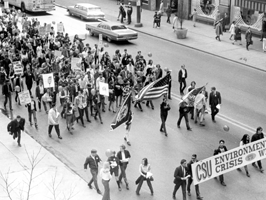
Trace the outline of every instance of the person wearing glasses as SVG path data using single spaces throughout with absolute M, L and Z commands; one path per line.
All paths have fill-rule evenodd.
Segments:
M 258 127 L 255 134 L 253 136 L 252 134 L 251 141 L 252 142 L 265 138 L 264 137 L 264 135 L 262 131 L 263 131 L 262 127 Z M 255 162 L 251 164 L 253 165 L 252 166 L 259 169 L 262 174 L 264 170 L 262 167 L 261 160 L 259 160 L 257 161 L 258 167 Z
M 191 159 L 192 160 L 188 162 L 187 165 L 187 173 L 191 176 L 188 178 L 187 187 L 188 196 L 191 196 L 190 189 L 190 187 L 193 181 L 192 170 L 192 164 L 198 162 L 197 157 L 197 155 L 195 154 L 193 154 Z M 195 185 L 195 188 L 197 199 L 201 200 L 203 197 L 200 196 L 199 185 L 197 185 L 199 184 Z

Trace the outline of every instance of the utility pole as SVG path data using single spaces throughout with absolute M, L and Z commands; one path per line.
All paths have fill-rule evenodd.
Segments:
M 141 0 L 137 0 L 136 4 L 137 10 L 137 24 L 136 22 L 135 27 L 142 27 L 143 26 L 141 22 Z

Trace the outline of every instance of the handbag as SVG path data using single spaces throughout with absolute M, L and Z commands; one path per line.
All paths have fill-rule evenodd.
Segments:
M 151 180 L 149 181 L 154 181 L 154 179 L 152 175 L 149 179 Z

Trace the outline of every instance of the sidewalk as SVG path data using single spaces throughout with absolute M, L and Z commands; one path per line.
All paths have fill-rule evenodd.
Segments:
M 51 199 L 58 200 L 56 199 L 65 200 L 67 199 L 72 200 L 100 200 L 102 196 L 98 195 L 95 190 L 90 190 L 87 185 L 87 183 L 49 152 L 27 134 L 23 132 L 21 141 L 22 147 L 18 147 L 17 142 L 13 140 L 12 136 L 7 133 L 6 127 L 10 120 L 2 114 L 0 114 L 0 126 L 2 127 L 2 131 L 0 135 L 0 150 L 1 154 L 0 163 L 0 185 L 4 185 L 5 183 L 1 177 L 1 172 L 4 177 L 8 177 L 8 182 L 12 183 L 9 188 L 12 199 L 26 199 L 30 180 L 32 180 L 30 192 L 30 199 L 46 200 Z M 6 200 L 10 199 L 5 191 L 6 187 L 0 187 L 0 200 Z M 30 159 L 36 158 L 35 163 L 39 162 L 33 170 L 33 179 L 30 178 L 31 164 Z
M 262 43 L 259 38 L 253 37 L 254 44 L 249 47 L 250 51 L 246 51 L 245 45 L 246 43 L 244 34 L 242 34 L 242 45 L 237 44 L 233 45 L 231 39 L 229 41 L 230 33 L 226 32 L 221 38 L 221 42 L 215 40 L 215 30 L 213 26 L 200 23 L 197 23 L 197 27 L 193 27 L 193 21 L 184 21 L 183 27 L 188 29 L 188 34 L 186 39 L 178 39 L 173 31 L 172 24 L 166 24 L 166 15 L 162 16 L 161 24 L 161 28 L 152 28 L 154 11 L 144 10 L 143 8 L 141 15 L 141 20 L 143 27 L 137 29 L 134 25 L 136 21 L 136 7 L 133 7 L 132 24 L 128 26 L 132 29 L 142 33 L 150 35 L 156 37 L 185 46 L 193 49 L 229 60 L 238 63 L 254 68 L 258 69 L 262 71 L 266 71 L 266 53 L 263 52 L 262 47 Z M 118 13 L 118 5 L 116 5 L 116 1 L 103 0 L 98 2 L 95 4 L 99 5 L 106 14 L 106 19 L 112 21 L 116 21 Z M 174 15 L 171 16 L 171 23 L 173 20 Z M 60 5 L 59 5 L 61 7 L 65 7 Z M 89 0 L 89 4 L 91 0 Z

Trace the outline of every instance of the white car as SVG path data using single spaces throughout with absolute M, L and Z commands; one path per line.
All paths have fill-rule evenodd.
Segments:
M 102 12 L 100 7 L 92 4 L 84 3 L 77 3 L 77 4 L 73 6 L 69 6 L 68 5 L 67 10 L 69 14 L 69 15 L 73 15 L 78 17 L 82 20 L 97 19 L 103 19 L 105 18 L 105 14 Z

